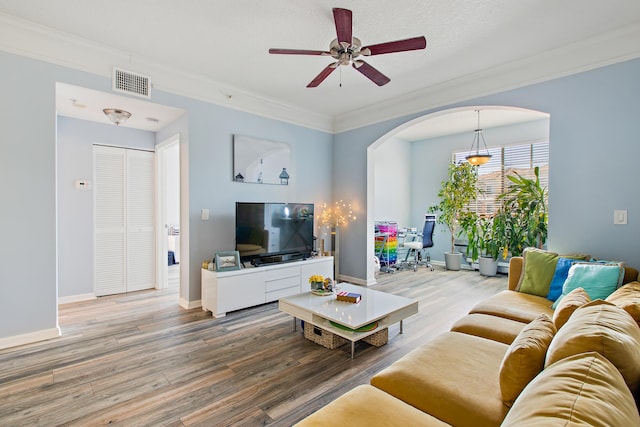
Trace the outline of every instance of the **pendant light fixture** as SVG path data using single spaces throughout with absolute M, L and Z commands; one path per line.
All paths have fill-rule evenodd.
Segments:
M 492 157 L 487 148 L 482 131 L 480 127 L 480 110 L 475 110 L 477 114 L 477 126 L 471 148 L 469 153 L 466 157 L 466 159 L 471 165 L 478 166 L 482 165 L 488 162 L 491 157 Z M 485 153 L 480 153 L 480 140 L 482 140 L 483 146 L 484 144 Z M 476 147 L 474 153 L 474 146 Z
M 131 117 L 131 113 L 127 111 L 119 109 L 108 108 L 102 110 L 112 122 L 116 124 L 116 126 L 125 121 Z

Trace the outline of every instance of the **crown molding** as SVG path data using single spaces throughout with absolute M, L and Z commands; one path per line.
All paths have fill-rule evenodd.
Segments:
M 101 76 L 111 79 L 112 69 L 116 66 L 150 76 L 152 89 L 166 92 L 289 123 L 326 132 L 332 132 L 332 117 L 260 96 L 216 81 L 197 74 L 160 64 L 146 58 L 83 39 L 5 14 L 0 13 L 0 50 Z
M 200 75 L 164 65 L 130 53 L 99 44 L 5 14 L 0 13 L 0 50 L 101 76 L 110 79 L 113 67 L 117 66 L 150 76 L 153 89 L 158 90 L 305 127 L 331 133 L 338 133 L 472 99 L 541 82 L 640 57 L 640 24 L 632 26 L 523 59 L 481 71 L 333 117 L 277 101 L 218 82 Z
M 547 51 L 541 54 L 488 69 L 420 90 L 335 117 L 333 125 L 334 132 L 338 133 L 389 120 L 414 114 L 440 107 L 553 79 L 640 57 L 640 24 L 638 24 L 559 48 Z

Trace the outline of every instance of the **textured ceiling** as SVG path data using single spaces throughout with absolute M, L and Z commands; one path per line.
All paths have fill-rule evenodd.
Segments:
M 452 81 L 530 58 L 626 28 L 640 25 L 640 0 L 485 0 L 338 0 L 331 2 L 316 0 L 236 0 L 232 1 L 118 0 L 64 0 L 48 1 L 0 0 L 0 13 L 36 24 L 44 31 L 54 30 L 61 35 L 105 47 L 105 52 L 118 52 L 132 64 L 141 63 L 180 70 L 200 79 L 215 82 L 215 89 L 228 98 L 248 96 L 334 118 L 362 109 L 392 101 L 397 103 L 419 91 L 440 86 Z M 270 47 L 325 50 L 335 35 L 331 7 L 341 7 L 353 10 L 353 34 L 366 45 L 424 35 L 428 42 L 425 50 L 374 56 L 366 60 L 392 79 L 388 85 L 379 88 L 352 68 L 342 67 L 331 75 L 317 88 L 310 89 L 305 87 L 332 59 L 320 56 L 268 55 Z M 153 80 L 155 70 L 137 70 L 132 71 L 149 71 Z

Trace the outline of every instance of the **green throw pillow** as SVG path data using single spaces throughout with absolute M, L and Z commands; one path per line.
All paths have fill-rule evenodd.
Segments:
M 555 309 L 562 298 L 576 288 L 581 287 L 586 291 L 591 300 L 601 299 L 605 299 L 618 288 L 624 275 L 624 268 L 621 263 L 602 264 L 600 263 L 574 263 L 569 270 L 568 276 L 563 285 L 563 289 L 561 295 L 551 307 Z
M 551 282 L 555 272 L 557 260 L 559 255 L 556 253 L 534 248 L 526 248 L 523 253 L 523 272 L 517 290 L 524 293 L 545 297 L 548 295 Z

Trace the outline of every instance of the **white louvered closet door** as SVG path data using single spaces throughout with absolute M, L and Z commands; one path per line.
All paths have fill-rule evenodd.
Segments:
M 142 151 L 128 150 L 127 155 L 127 230 L 126 238 L 127 244 L 127 291 L 134 291 L 153 288 L 155 284 L 154 205 L 154 153 Z
M 94 146 L 94 159 L 95 181 L 94 194 L 95 199 L 94 266 L 94 280 L 95 294 L 99 296 L 151 288 L 155 285 L 153 215 L 154 204 L 153 199 L 153 153 L 112 147 Z

